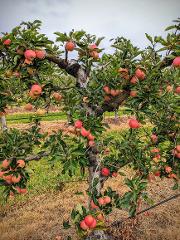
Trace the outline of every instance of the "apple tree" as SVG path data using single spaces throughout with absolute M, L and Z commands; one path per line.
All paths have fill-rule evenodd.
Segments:
M 130 216 L 135 216 L 139 200 L 149 201 L 146 192 L 148 181 L 156 177 L 173 179 L 175 183 L 174 188 L 178 188 L 178 181 L 180 173 L 180 160 L 179 125 L 178 121 L 179 113 L 178 104 L 180 89 L 180 42 L 179 38 L 180 20 L 178 19 L 165 31 L 169 31 L 165 39 L 160 36 L 151 37 L 146 32 L 146 36 L 149 41 L 149 46 L 142 50 L 132 44 L 130 40 L 120 37 L 111 40 L 112 53 L 107 53 L 101 46 L 102 38 L 98 38 L 83 31 L 72 31 L 68 33 L 56 32 L 56 44 L 40 32 L 41 21 L 37 20 L 33 22 L 23 22 L 9 33 L 3 33 L 0 42 L 0 110 L 2 129 L 0 136 L 0 159 L 1 163 L 0 178 L 0 184 L 4 189 L 5 198 L 12 197 L 16 194 L 22 194 L 27 192 L 26 187 L 29 177 L 27 169 L 28 162 L 46 157 L 53 162 L 60 161 L 63 167 L 62 174 L 75 175 L 79 168 L 82 175 L 88 174 L 88 186 L 87 193 L 89 200 L 86 206 L 77 207 L 72 210 L 70 223 L 65 221 L 64 225 L 67 229 L 73 222 L 80 237 L 84 239 L 109 239 L 105 232 L 106 226 L 105 218 L 115 208 L 127 210 Z M 68 115 L 68 125 L 65 131 L 61 130 L 49 134 L 42 134 L 39 118 L 34 117 L 30 128 L 26 130 L 8 129 L 5 116 L 8 106 L 23 106 L 26 110 L 47 111 L 51 105 L 56 105 Z M 103 113 L 116 111 L 123 105 L 130 116 L 126 128 L 118 138 L 111 136 L 104 138 L 103 134 L 109 126 L 103 122 Z M 134 176 L 125 179 L 124 183 L 130 189 L 121 197 L 116 190 L 109 187 L 104 189 L 104 184 L 110 177 L 115 179 L 118 174 L 123 174 L 121 170 L 125 166 L 132 167 Z M 76 58 L 71 60 L 70 56 Z

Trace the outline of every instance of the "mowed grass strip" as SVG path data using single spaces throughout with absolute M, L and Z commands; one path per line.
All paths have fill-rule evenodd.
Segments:
M 35 117 L 39 117 L 41 121 L 49 121 L 62 120 L 66 121 L 67 119 L 66 113 L 61 111 L 59 112 L 51 112 L 43 114 L 36 114 L 36 112 L 15 113 L 7 115 L 6 118 L 8 124 L 13 124 L 26 123 L 30 123 L 32 118 Z M 129 115 L 129 112 L 130 113 L 128 108 L 123 107 L 121 108 L 120 108 L 118 112 L 118 116 L 120 116 L 125 115 L 123 114 Z M 115 113 L 111 112 L 107 112 L 103 115 L 106 117 L 114 117 L 115 115 Z
M 12 114 L 7 115 L 6 119 L 8 124 L 12 124 L 26 123 L 30 123 L 32 118 L 38 117 L 42 122 L 43 120 L 46 121 L 63 120 L 66 121 L 67 119 L 66 114 L 63 112 L 54 112 L 43 114 L 39 114 L 39 115 L 34 112 L 30 113 L 15 113 L 11 115 Z

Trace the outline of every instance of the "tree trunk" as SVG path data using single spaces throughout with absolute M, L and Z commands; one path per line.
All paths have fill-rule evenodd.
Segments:
M 113 237 L 110 236 L 106 234 L 105 233 L 103 230 L 95 230 L 91 235 L 86 238 L 86 240 L 113 240 Z
M 72 116 L 70 112 L 67 112 L 66 117 L 67 115 L 67 120 L 68 124 L 72 124 Z
M 98 196 L 100 193 L 103 186 L 103 177 L 101 176 L 101 172 L 100 159 L 98 156 L 98 151 L 95 145 L 94 147 L 89 148 L 88 146 L 87 152 L 90 166 L 89 167 L 89 188 L 88 190 L 93 194 L 94 192 Z M 76 75 L 77 79 L 77 83 L 82 89 L 86 89 L 89 80 L 88 75 L 84 68 L 80 67 L 78 67 Z M 87 237 L 86 240 L 111 240 L 111 238 L 107 236 L 103 230 L 96 230 L 92 232 L 92 234 Z M 94 115 L 95 113 L 92 107 L 93 106 L 89 106 L 85 103 L 83 103 L 83 106 L 86 111 L 87 116 L 88 115 Z M 90 206 L 91 198 L 89 197 L 88 205 Z M 97 181 L 97 185 L 95 187 L 94 184 L 95 181 Z M 73 66 L 73 61 L 71 63 Z M 101 113 L 102 115 L 102 110 Z
M 117 123 L 119 118 L 118 112 L 118 108 L 117 110 L 116 108 L 114 118 L 114 122 Z
M 5 115 L 1 116 L 1 125 L 2 131 L 8 130 L 7 129 L 7 125 L 5 116 L 3 116 Z
M 101 168 L 100 164 L 101 162 L 98 156 L 98 152 L 95 146 L 88 152 L 89 163 L 90 161 L 89 174 L 89 190 L 92 194 L 96 192 L 97 197 L 101 192 L 101 190 L 103 187 L 104 178 L 101 175 Z M 111 240 L 111 237 L 106 235 L 104 231 L 102 230 L 94 230 L 91 235 L 86 238 L 86 240 Z M 90 207 L 90 203 L 92 199 L 89 196 L 89 209 Z M 97 181 L 97 184 L 94 186 L 95 181 Z

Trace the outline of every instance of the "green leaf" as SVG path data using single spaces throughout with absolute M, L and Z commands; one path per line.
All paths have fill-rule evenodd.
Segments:
M 126 176 L 126 174 L 122 172 L 119 172 L 118 170 L 118 174 L 122 176 Z
M 69 40 L 69 38 L 66 34 L 66 33 L 55 32 L 54 35 L 55 33 L 58 37 L 57 36 L 56 41 L 64 42 Z
M 95 44 L 98 46 L 99 46 L 100 42 L 105 38 L 103 37 L 97 39 Z
M 71 218 L 74 220 L 76 216 L 78 213 L 78 212 L 73 209 L 71 213 Z
M 176 25 L 172 25 L 168 27 L 164 30 L 166 31 L 176 28 Z
M 129 215 L 130 217 L 134 217 L 136 212 L 136 206 L 132 206 L 129 211 Z
M 177 182 L 176 182 L 172 188 L 172 190 L 177 190 L 179 186 Z
M 72 226 L 69 224 L 69 221 L 63 221 L 63 225 L 64 229 L 68 229 Z
M 73 33 L 73 37 L 76 38 L 74 39 L 78 41 L 84 36 L 85 32 L 85 31 L 81 30 L 82 31 L 77 31 Z
M 83 192 L 76 191 L 75 194 L 78 195 L 83 195 Z
M 164 51 L 168 49 L 167 47 L 163 47 L 158 50 L 156 51 L 159 52 Z
M 147 38 L 151 43 L 152 44 L 153 44 L 153 40 L 151 36 L 146 33 L 145 34 Z

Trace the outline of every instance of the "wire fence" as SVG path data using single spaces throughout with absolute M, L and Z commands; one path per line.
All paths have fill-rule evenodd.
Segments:
M 180 193 L 179 193 L 175 195 L 174 195 L 159 202 L 149 207 L 138 212 L 137 212 L 135 217 L 139 215 L 155 208 L 161 205 L 165 204 L 165 203 L 177 198 L 180 197 Z M 123 219 L 124 220 L 120 219 L 119 219 L 114 222 L 110 225 L 108 226 L 111 227 L 117 227 L 121 224 L 129 219 L 133 218 L 131 217 L 130 217 Z
M 141 214 L 142 214 L 157 207 L 166 203 L 179 197 L 180 197 L 180 193 L 176 194 L 161 201 L 155 204 L 140 211 L 136 213 L 135 217 L 133 217 L 134 218 Z M 107 225 L 107 229 L 109 227 L 117 227 L 121 224 L 129 219 L 131 219 L 132 217 L 130 217 L 123 219 L 119 219 L 115 221 L 111 224 L 108 227 Z M 83 182 L 88 182 L 88 179 L 84 178 L 85 179 L 68 180 L 62 181 L 59 182 L 64 184 L 66 183 Z

